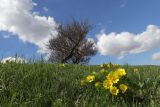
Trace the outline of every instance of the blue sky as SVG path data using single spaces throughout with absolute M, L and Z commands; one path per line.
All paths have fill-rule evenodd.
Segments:
M 88 19 L 90 23 L 96 26 L 88 33 L 89 37 L 94 38 L 95 41 L 98 42 L 97 35 L 103 32 L 107 37 L 111 32 L 115 32 L 119 34 L 122 32 L 129 32 L 135 34 L 139 34 L 145 31 L 148 25 L 155 25 L 159 30 L 160 22 L 160 0 L 33 0 L 33 2 L 38 4 L 31 10 L 34 11 L 39 12 L 38 15 L 48 17 L 48 16 L 53 17 L 56 23 L 65 23 L 69 21 L 73 17 L 79 20 Z M 34 43 L 30 42 L 24 42 L 18 37 L 16 33 L 8 32 L 8 30 L 0 29 L 0 56 L 6 57 L 10 56 L 14 56 L 16 53 L 21 54 L 28 58 L 35 56 L 39 56 L 42 54 L 37 53 L 38 47 Z M 133 64 L 160 64 L 160 60 L 153 60 L 152 55 L 160 51 L 160 47 L 155 47 L 154 47 L 146 50 L 146 51 L 134 54 L 130 54 L 124 55 L 124 57 L 120 59 L 115 56 L 105 52 L 105 55 L 101 55 L 101 52 L 97 52 L 99 53 L 91 59 L 90 64 L 97 64 L 109 62 L 117 63 L 122 64 L 126 63 Z M 12 0 L 7 0 L 10 1 Z

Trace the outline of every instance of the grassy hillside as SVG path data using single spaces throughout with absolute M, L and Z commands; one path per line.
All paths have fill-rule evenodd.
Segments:
M 0 106 L 3 107 L 132 107 L 136 107 L 140 106 L 147 107 L 156 107 L 160 106 L 160 66 L 123 66 L 125 69 L 127 74 L 125 79 L 121 81 L 125 82 L 128 86 L 128 90 L 124 94 L 120 94 L 116 96 L 111 95 L 109 92 L 102 88 L 97 88 L 92 85 L 81 85 L 81 80 L 94 71 L 99 73 L 100 67 L 98 66 L 93 66 L 71 65 L 67 65 L 63 66 L 63 65 L 37 63 L 31 64 L 21 64 L 10 63 L 6 64 L 0 64 Z

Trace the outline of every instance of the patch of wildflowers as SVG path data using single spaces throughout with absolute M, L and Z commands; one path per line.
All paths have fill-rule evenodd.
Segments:
M 109 90 L 109 92 L 113 95 L 118 95 L 119 92 L 125 93 L 128 88 L 128 86 L 124 84 L 119 84 L 119 82 L 121 78 L 121 77 L 126 75 L 125 69 L 121 68 L 120 68 L 118 64 L 113 64 L 109 63 L 111 64 L 101 64 L 100 67 L 100 71 L 98 72 L 93 72 L 89 75 L 83 80 L 81 81 L 81 85 L 87 84 L 88 83 L 92 83 L 89 85 L 94 85 L 96 88 L 101 89 L 100 86 L 102 83 L 103 88 L 107 90 Z M 120 86 L 118 87 L 115 86 Z
M 90 75 L 86 77 L 86 81 L 89 82 L 91 82 L 95 80 L 95 76 L 94 75 Z

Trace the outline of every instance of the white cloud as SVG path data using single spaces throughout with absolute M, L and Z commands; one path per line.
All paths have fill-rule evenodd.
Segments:
M 48 12 L 48 8 L 47 7 L 43 7 L 43 10 L 46 12 Z
M 155 60 L 160 61 L 160 52 L 156 52 L 158 53 L 154 53 L 152 56 L 152 60 Z
M 18 36 L 18 38 L 24 42 L 27 42 L 32 43 L 38 46 L 39 50 L 38 52 L 45 53 L 47 53 L 46 45 L 45 45 L 50 38 L 51 37 L 51 33 L 54 35 L 58 34 L 57 33 L 55 29 L 57 26 L 56 22 L 55 22 L 53 17 L 40 16 L 38 12 L 33 12 L 33 7 L 37 5 L 36 3 L 35 3 L 31 0 L 0 0 L 0 11 L 1 9 L 0 16 L 0 31 L 5 31 L 13 33 L 13 34 Z
M 7 58 L 3 58 L 1 61 L 1 63 L 13 62 L 20 63 L 26 63 L 28 62 L 24 59 L 20 57 L 5 57 Z
M 160 47 L 159 45 L 160 43 L 160 28 L 158 26 L 152 25 L 148 25 L 145 31 L 141 33 L 137 34 L 134 34 L 129 32 L 125 32 L 117 33 L 113 32 L 109 34 L 106 34 L 102 32 L 101 33 L 96 36 L 98 36 L 98 40 L 97 44 L 99 51 L 102 55 L 113 56 L 115 56 L 119 58 L 123 58 L 126 55 L 131 54 L 135 54 L 143 52 L 148 51 L 154 48 Z

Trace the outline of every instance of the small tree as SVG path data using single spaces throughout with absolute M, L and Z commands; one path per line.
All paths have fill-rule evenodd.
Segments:
M 91 40 L 86 38 L 86 36 L 91 28 L 91 25 L 87 22 L 89 21 L 84 21 L 80 22 L 73 19 L 71 22 L 71 23 L 64 25 L 60 25 L 57 29 L 58 33 L 57 38 L 53 38 L 49 40 L 49 44 L 47 45 L 50 51 L 51 51 L 49 59 L 51 62 L 66 63 L 72 63 L 76 64 L 81 63 L 88 63 L 90 59 L 90 57 L 95 55 L 97 52 L 97 50 L 94 41 Z

